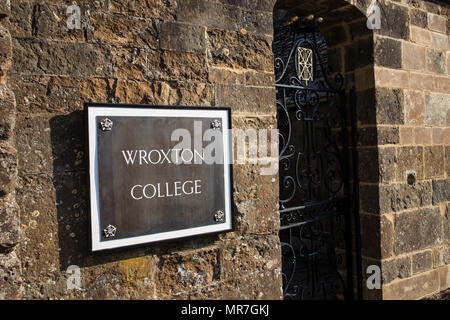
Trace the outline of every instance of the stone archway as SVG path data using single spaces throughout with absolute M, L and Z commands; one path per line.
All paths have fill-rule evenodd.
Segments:
M 275 44 L 274 51 L 281 55 L 283 50 L 289 51 L 290 47 L 279 43 L 284 41 L 290 43 L 292 36 L 286 34 L 277 38 L 277 32 L 303 32 L 300 26 L 283 29 L 282 25 L 293 25 L 299 21 L 316 20 L 326 40 L 324 59 L 332 71 L 328 73 L 329 79 L 341 74 L 344 78 L 342 88 L 346 93 L 348 106 L 346 107 L 350 116 L 346 117 L 349 134 L 352 128 L 350 121 L 354 121 L 353 136 L 348 135 L 348 159 L 358 164 L 358 154 L 362 161 L 370 161 L 372 167 L 378 167 L 377 145 L 376 140 L 368 141 L 366 136 L 367 132 L 376 137 L 377 131 L 375 108 L 367 103 L 375 99 L 374 88 L 375 84 L 374 77 L 373 31 L 367 28 L 367 18 L 357 7 L 346 1 L 308 1 L 298 2 L 280 0 L 275 4 L 274 19 L 279 24 L 275 26 Z M 354 272 L 355 284 L 352 284 L 353 277 L 348 273 L 353 273 L 352 268 L 342 268 L 337 277 L 345 278 L 347 273 L 347 286 L 353 286 L 358 296 L 362 296 L 362 279 L 360 227 L 359 189 L 366 183 L 373 184 L 373 175 L 368 174 L 364 171 L 358 172 L 358 166 L 352 168 L 349 173 L 353 191 L 349 191 L 350 199 L 348 214 L 353 216 L 346 221 L 347 225 L 353 225 L 346 232 L 356 234 L 355 238 L 351 235 L 345 236 L 347 252 L 351 252 L 354 257 L 352 264 L 349 259 L 346 264 L 351 265 L 356 264 L 356 272 Z M 303 299 L 326 298 L 325 287 L 317 289 L 318 285 L 325 282 L 316 275 L 318 281 L 306 280 L 299 280 L 297 290 L 302 290 Z M 308 194 L 304 201 L 298 202 L 304 209 L 293 206 L 295 214 L 299 215 L 299 219 L 291 219 L 293 225 L 300 224 L 299 234 L 301 238 L 313 216 L 306 212 L 312 203 Z M 379 247 L 379 228 L 374 232 L 362 234 L 363 244 L 370 244 L 371 250 L 377 251 L 374 247 Z M 312 268 L 307 266 L 312 263 L 306 259 L 305 275 L 307 280 L 309 273 L 314 272 L 325 277 L 331 277 L 330 272 L 320 271 L 315 261 Z M 322 255 L 317 249 L 311 249 L 314 242 L 298 240 L 306 255 Z M 292 216 L 292 212 L 282 200 L 283 196 L 280 192 L 280 213 L 282 220 L 284 215 Z M 298 189 L 303 189 L 297 176 L 297 183 L 286 181 L 289 185 L 283 185 L 285 179 L 280 176 L 280 190 L 289 189 L 292 184 L 296 184 Z M 340 252 L 335 243 L 333 251 L 337 250 L 337 256 L 341 258 L 346 255 L 345 249 Z M 367 252 L 368 248 L 363 246 L 364 258 L 371 257 Z M 290 81 L 310 88 L 307 82 Z M 294 294 L 285 292 L 287 298 L 300 297 Z M 379 223 L 371 220 L 369 224 L 371 229 Z M 356 154 L 352 153 L 352 141 L 354 146 L 358 146 Z M 337 197 L 330 194 L 321 196 L 323 201 L 328 197 Z M 319 181 L 324 184 L 324 178 L 320 178 L 315 185 L 319 188 Z M 289 276 L 285 274 L 284 285 L 289 282 Z M 361 222 L 366 223 L 364 212 L 361 217 Z M 323 255 L 330 255 L 329 250 L 324 249 Z M 295 263 L 300 264 L 301 259 L 297 255 Z M 290 230 L 289 241 L 292 241 L 292 233 L 294 229 Z M 347 297 L 353 296 L 349 293 L 354 290 L 347 290 Z M 372 252 L 373 258 L 377 257 L 377 252 Z M 325 220 L 319 226 L 324 229 Z M 297 109 L 303 108 L 296 102 Z M 357 130 L 360 137 L 357 143 Z M 283 166 L 280 161 L 280 174 Z M 308 170 L 307 166 L 299 171 Z M 285 224 L 284 228 L 288 228 L 289 224 Z M 293 193 L 291 197 L 299 196 Z M 357 121 L 359 128 L 355 127 Z M 291 147 L 295 149 L 294 142 Z M 307 103 L 304 108 L 309 108 Z M 291 252 L 296 251 L 291 247 Z M 297 139 L 303 139 L 300 135 Z

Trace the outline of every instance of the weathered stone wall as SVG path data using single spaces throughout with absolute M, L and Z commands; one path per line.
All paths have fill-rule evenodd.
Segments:
M 114 253 L 89 255 L 86 198 L 83 119 L 82 110 L 84 101 L 199 106 L 207 105 L 232 107 L 233 128 L 267 128 L 276 126 L 272 50 L 272 17 L 273 1 L 215 1 L 171 0 L 137 1 L 130 0 L 78 1 L 83 15 L 82 30 L 69 30 L 66 25 L 66 7 L 73 1 L 11 0 L 10 30 L 12 38 L 13 65 L 8 74 L 8 84 L 16 95 L 17 113 L 15 132 L 18 157 L 17 201 L 21 210 L 20 220 L 21 240 L 15 251 L 22 266 L 23 298 L 226 298 L 279 299 L 281 295 L 281 257 L 278 235 L 279 221 L 277 212 L 278 180 L 276 176 L 261 176 L 259 164 L 234 165 L 235 231 L 229 234 L 208 236 L 164 244 L 155 244 Z M 70 275 L 65 271 L 70 264 L 81 267 L 82 290 L 67 290 L 66 280 Z M 6 286 L 0 284 L 0 293 Z
M 417 299 L 450 287 L 449 209 L 450 191 L 450 77 L 449 24 L 450 5 L 442 1 L 403 1 L 382 3 L 382 9 L 386 14 L 382 21 L 387 25 L 375 34 L 375 74 L 377 118 L 379 139 L 383 129 L 398 133 L 393 141 L 386 142 L 378 146 L 380 163 L 379 200 L 364 209 L 367 213 L 380 215 L 380 255 L 383 277 L 383 299 Z M 389 101 L 378 96 L 384 92 L 388 92 Z
M 449 49 L 449 5 L 442 2 L 416 1 L 380 1 L 381 15 L 381 28 L 370 34 L 365 26 L 366 18 L 353 22 L 349 17 L 327 28 L 324 33 L 328 35 L 331 54 L 336 57 L 335 62 L 347 79 L 347 88 L 355 87 L 358 119 L 358 145 L 360 189 L 360 218 L 364 277 L 368 265 L 382 266 L 382 290 L 370 290 L 363 284 L 363 297 L 375 299 L 418 299 L 446 289 L 450 286 L 449 209 L 450 104 Z M 365 13 L 371 1 L 356 1 L 355 6 Z
M 72 1 L 12 0 L 0 2 L 0 92 L 2 117 L 0 123 L 0 298 L 281 298 L 281 258 L 278 235 L 278 177 L 260 175 L 260 164 L 234 165 L 235 232 L 149 246 L 125 251 L 92 255 L 88 253 L 88 240 L 82 107 L 84 101 L 187 105 L 224 105 L 232 107 L 234 128 L 276 128 L 272 43 L 272 12 L 275 0 L 161 0 L 149 1 L 127 0 L 79 0 L 84 22 L 80 30 L 68 30 L 66 8 Z M 378 1 L 382 7 L 382 29 L 368 32 L 360 15 L 366 13 L 369 0 L 329 1 L 299 1 L 279 0 L 284 6 L 302 14 L 329 12 L 324 25 L 334 36 L 329 39 L 331 55 L 347 79 L 347 87 L 355 87 L 357 93 L 362 242 L 364 263 L 382 265 L 383 290 L 364 292 L 367 298 L 420 298 L 449 287 L 449 176 L 450 142 L 449 123 L 450 69 L 448 5 L 441 1 L 408 0 Z M 67 290 L 68 265 L 81 266 L 82 290 Z
M 19 241 L 19 207 L 16 201 L 16 187 L 18 167 L 17 163 L 18 153 L 14 146 L 14 135 L 16 111 L 16 104 L 14 92 L 10 88 L 7 82 L 7 73 L 11 66 L 12 62 L 12 47 L 11 36 L 9 30 L 9 19 L 11 14 L 9 1 L 1 1 L 0 2 L 0 115 L 0 225 L 0 299 L 20 299 L 22 296 L 22 288 L 21 267 L 16 247 Z

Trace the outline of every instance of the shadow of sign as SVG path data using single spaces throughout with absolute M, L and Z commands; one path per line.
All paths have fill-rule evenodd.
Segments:
M 76 111 L 66 115 L 59 115 L 51 118 L 50 122 L 53 165 L 53 184 L 55 189 L 57 214 L 54 221 L 58 226 L 58 239 L 60 270 L 65 271 L 71 265 L 76 265 L 82 268 L 100 265 L 112 262 L 150 255 L 163 255 L 190 249 L 196 249 L 213 245 L 219 238 L 218 234 L 207 235 L 197 238 L 179 240 L 166 243 L 157 243 L 136 247 L 130 247 L 117 250 L 91 254 L 89 248 L 89 213 L 87 193 L 87 179 L 86 175 L 87 165 L 85 157 L 85 145 L 86 137 L 83 111 Z

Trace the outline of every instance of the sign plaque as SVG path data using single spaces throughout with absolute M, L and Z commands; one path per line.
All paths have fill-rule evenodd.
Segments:
M 230 109 L 215 107 L 179 107 L 88 103 L 84 106 L 86 110 L 88 133 L 88 144 L 90 217 L 91 251 L 98 251 L 211 233 L 223 232 L 232 230 L 231 136 L 230 132 L 231 126 Z

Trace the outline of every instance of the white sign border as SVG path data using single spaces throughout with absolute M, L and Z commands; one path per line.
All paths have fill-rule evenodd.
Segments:
M 232 194 L 231 190 L 232 184 L 231 172 L 232 154 L 231 148 L 232 146 L 230 134 L 231 124 L 231 112 L 229 108 L 221 107 L 181 107 L 177 106 L 171 107 L 166 106 L 111 104 L 85 103 L 85 108 L 87 115 L 88 137 L 89 186 L 90 208 L 91 251 L 94 252 L 162 241 L 166 240 L 183 238 L 198 235 L 223 232 L 233 230 L 232 219 Z M 184 117 L 201 118 L 222 119 L 224 155 L 224 160 L 225 222 L 221 223 L 204 226 L 146 235 L 106 241 L 100 241 L 101 237 L 99 224 L 100 218 L 98 169 L 97 136 L 97 132 L 98 124 L 95 118 L 104 116 L 147 117 Z

